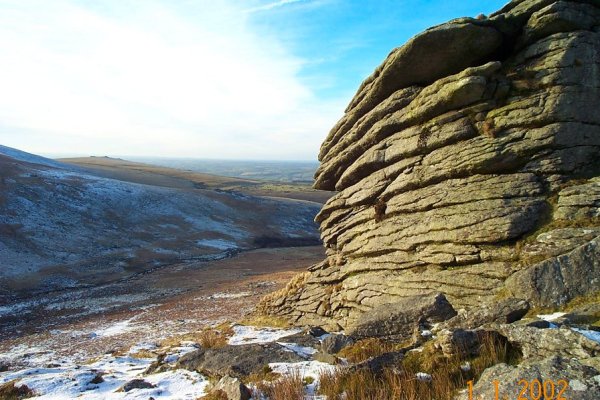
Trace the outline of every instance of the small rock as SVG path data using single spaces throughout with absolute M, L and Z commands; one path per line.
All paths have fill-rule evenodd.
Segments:
M 142 379 L 134 379 L 124 384 L 118 391 L 128 392 L 135 389 L 148 389 L 155 388 L 156 386 Z
M 355 342 L 352 338 L 342 334 L 333 334 L 328 336 L 322 340 L 321 345 L 321 352 L 329 354 L 336 354 L 346 347 Z
M 328 333 L 328 332 L 321 327 L 316 326 L 318 327 L 313 327 L 309 328 L 308 333 L 309 334 L 314 337 L 320 337 Z
M 249 388 L 244 385 L 239 379 L 227 375 L 222 378 L 219 381 L 215 386 L 215 390 L 219 391 L 223 391 L 227 396 L 228 400 L 248 400 L 252 397 L 252 393 Z
M 314 360 L 334 365 L 338 363 L 338 358 L 335 356 L 331 354 L 321 351 L 320 351 L 312 355 Z
M 102 374 L 103 373 L 96 373 L 94 377 L 91 379 L 89 383 L 92 384 L 99 384 L 103 382 L 104 382 L 104 380 Z

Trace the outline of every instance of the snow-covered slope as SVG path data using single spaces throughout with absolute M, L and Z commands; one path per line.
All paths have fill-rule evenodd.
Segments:
M 182 190 L 136 184 L 94 176 L 64 164 L 1 146 L 0 151 L 0 296 L 20 291 L 29 293 L 33 290 L 48 290 L 114 281 L 159 266 L 197 259 L 222 257 L 237 249 L 250 248 L 272 241 L 318 241 L 318 233 L 313 221 L 319 205 L 298 201 L 266 199 L 219 191 L 203 190 Z
M 29 163 L 42 165 L 57 168 L 62 168 L 67 169 L 70 167 L 65 164 L 58 162 L 54 160 L 39 156 L 6 146 L 0 145 L 0 154 L 18 161 Z

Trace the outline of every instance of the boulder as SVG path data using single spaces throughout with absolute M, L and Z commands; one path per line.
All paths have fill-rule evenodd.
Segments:
M 460 328 L 467 329 L 474 329 L 492 323 L 512 323 L 522 318 L 529 311 L 529 305 L 527 301 L 514 298 L 510 298 L 489 304 L 481 304 L 480 307 L 467 310 L 463 309 L 459 310 L 456 316 L 438 325 L 435 330 L 446 329 Z
M 600 234 L 600 82 L 600 4 L 596 1 L 516 0 L 484 19 L 462 18 L 428 29 L 393 51 L 360 87 L 339 122 L 333 127 L 321 146 L 314 187 L 338 191 L 316 216 L 328 258 L 307 270 L 292 288 L 260 303 L 261 312 L 285 317 L 299 326 L 321 326 L 365 334 L 408 336 L 419 316 L 408 322 L 413 306 L 402 299 L 442 293 L 455 309 L 465 309 L 466 319 L 455 327 L 474 328 L 489 323 L 507 323 L 522 317 L 527 307 L 553 307 L 600 290 L 598 238 Z M 390 320 L 377 329 L 376 321 Z
M 427 296 L 414 296 L 406 298 L 396 303 L 388 304 L 383 305 L 362 316 L 357 322 L 349 331 L 349 335 L 356 338 L 369 337 L 379 337 L 392 338 L 396 340 L 406 340 L 411 338 L 419 325 L 428 325 L 447 320 L 457 314 L 443 294 L 436 294 Z
M 554 386 L 556 396 L 564 387 L 561 398 L 584 400 L 594 400 L 600 398 L 600 372 L 594 368 L 581 364 L 578 360 L 566 358 L 562 356 L 554 355 L 540 360 L 524 362 L 516 366 L 504 364 L 499 364 L 485 370 L 473 388 L 472 396 L 465 390 L 457 396 L 455 400 L 482 399 L 515 399 L 519 398 L 522 388 L 529 395 L 531 385 L 536 385 L 535 381 L 547 386 L 548 399 L 551 395 L 551 387 Z M 494 382 L 498 382 L 498 394 L 496 391 Z M 534 386 L 533 393 L 537 393 L 538 387 Z
M 354 339 L 348 336 L 341 334 L 331 334 L 323 339 L 321 342 L 320 348 L 323 353 L 329 354 L 333 355 L 339 352 L 344 348 L 354 343 Z
M 304 358 L 276 343 L 267 343 L 265 344 L 229 345 L 224 347 L 218 348 L 201 349 L 184 355 L 177 361 L 177 368 L 182 368 L 203 373 L 211 377 L 222 377 L 227 375 L 237 378 L 242 378 L 253 373 L 260 373 L 267 364 L 277 362 L 295 362 L 304 361 Z
M 600 344 L 565 326 L 558 329 L 539 329 L 534 327 L 510 325 L 500 325 L 495 328 L 499 333 L 506 337 L 511 344 L 519 348 L 525 360 L 532 359 L 542 359 L 554 356 L 560 356 L 566 358 L 572 358 L 583 359 L 600 356 Z
M 528 298 L 536 307 L 550 307 L 563 306 L 570 300 L 583 295 L 600 291 L 600 236 L 583 245 L 565 254 L 545 260 L 512 275 L 506 282 L 506 286 L 512 293 Z

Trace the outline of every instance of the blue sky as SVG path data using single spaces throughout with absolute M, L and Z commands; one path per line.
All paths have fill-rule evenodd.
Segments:
M 324 137 L 337 120 L 360 84 L 392 49 L 428 27 L 458 17 L 489 13 L 500 8 L 505 1 L 387 0 L 373 1 L 313 0 L 251 1 L 231 0 L 162 1 L 116 0 L 95 1 L 57 0 L 0 0 L 0 58 L 4 61 L 0 79 L 0 143 L 39 154 L 56 155 L 93 155 L 314 160 Z

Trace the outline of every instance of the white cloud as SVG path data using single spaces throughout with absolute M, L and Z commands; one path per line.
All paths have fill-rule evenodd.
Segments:
M 301 2 L 304 0 L 281 0 L 277 1 L 258 6 L 249 9 L 246 11 L 251 13 L 253 12 L 266 11 L 270 10 L 290 4 Z
M 0 0 L 0 57 L 3 61 L 0 79 L 0 143 L 34 152 L 182 156 L 189 157 L 296 158 L 315 158 L 320 143 L 343 109 L 342 102 L 322 102 L 297 78 L 304 61 L 294 56 L 273 37 L 265 37 L 254 32 L 241 5 L 223 1 L 181 2 L 175 6 L 165 2 L 118 0 L 98 4 L 58 0 L 52 2 L 23 0 L 12 1 Z

